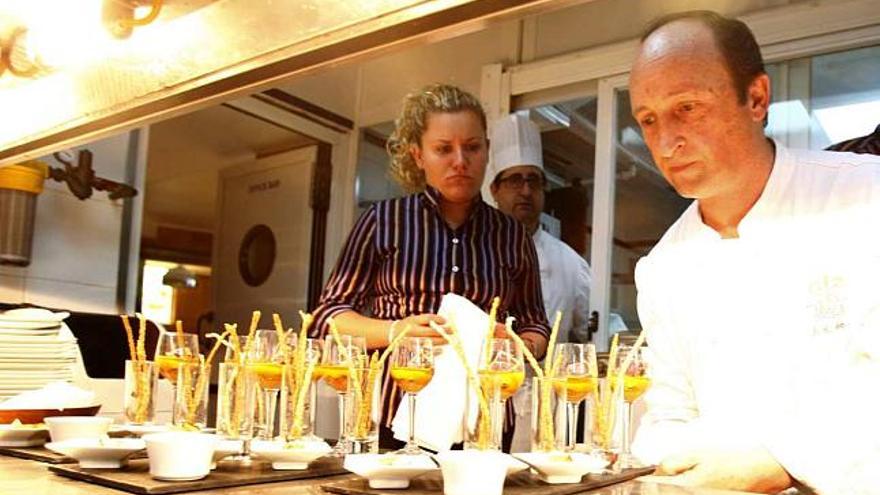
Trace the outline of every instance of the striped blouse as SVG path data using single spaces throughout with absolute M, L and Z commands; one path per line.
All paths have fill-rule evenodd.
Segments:
M 327 331 L 327 318 L 351 310 L 380 319 L 393 320 L 412 315 L 437 312 L 442 298 L 448 292 L 459 294 L 480 307 L 488 309 L 494 296 L 501 298 L 498 314 L 500 322 L 508 315 L 516 317 L 518 333 L 535 332 L 547 337 L 549 333 L 541 292 L 538 264 L 533 242 L 524 227 L 516 221 L 478 199 L 470 217 L 458 229 L 452 229 L 442 218 L 438 204 L 439 192 L 429 187 L 422 193 L 375 203 L 363 214 L 354 227 L 313 313 L 315 317 L 312 333 L 313 337 L 323 337 Z M 397 388 L 386 375 L 383 385 L 383 421 L 389 424 L 400 398 Z
M 880 155 L 880 125 L 878 125 L 872 133 L 867 135 L 834 144 L 825 149 L 829 151 L 848 152 L 863 154 L 869 154 Z

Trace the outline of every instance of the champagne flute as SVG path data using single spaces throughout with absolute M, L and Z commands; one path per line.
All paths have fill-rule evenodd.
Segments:
M 478 369 L 480 387 L 490 406 L 492 437 L 493 447 L 501 448 L 506 401 L 515 394 L 522 385 L 525 379 L 524 361 L 521 349 L 511 339 L 494 338 L 487 342 L 490 347 L 488 361 L 482 361 Z
M 581 404 L 589 395 L 595 391 L 598 383 L 598 371 L 595 367 L 596 359 L 596 350 L 594 344 L 568 343 L 562 343 L 556 345 L 552 363 L 559 363 L 559 367 L 556 371 L 556 377 L 560 379 L 554 383 L 558 396 L 565 401 L 566 425 L 564 448 L 567 452 L 575 450 L 579 408 Z M 585 424 L 590 424 L 588 417 Z
M 198 336 L 190 333 L 175 333 L 162 331 L 159 335 L 154 356 L 154 361 L 160 377 L 168 380 L 172 388 L 172 397 L 177 397 L 178 370 L 182 364 L 190 364 L 197 363 L 199 358 L 199 349 Z M 177 424 L 177 420 L 180 416 L 178 400 L 174 399 L 172 407 L 172 424 Z
M 632 414 L 632 403 L 641 397 L 651 385 L 651 380 L 648 374 L 648 364 L 645 359 L 641 348 L 634 348 L 630 346 L 620 346 L 618 352 L 618 359 L 615 368 L 622 376 L 624 409 L 622 419 L 623 420 L 621 451 L 617 464 L 618 468 L 625 468 L 640 467 L 641 465 L 631 454 L 631 430 L 633 421 Z M 613 385 L 619 380 L 614 380 Z
M 337 392 L 339 401 L 339 435 L 338 440 L 329 456 L 340 457 L 349 453 L 350 446 L 346 438 L 346 428 L 348 423 L 345 417 L 345 396 L 349 393 L 350 379 L 349 367 L 352 362 L 364 358 L 366 354 L 366 347 L 364 338 L 347 335 L 339 335 L 339 343 L 331 336 L 326 336 L 324 344 L 324 351 L 318 371 L 323 380 Z
M 415 425 L 416 395 L 433 379 L 434 369 L 434 353 L 431 339 L 422 337 L 405 337 L 394 350 L 392 356 L 390 373 L 393 380 L 407 394 L 409 413 L 409 434 L 406 446 L 395 453 L 406 455 L 419 455 L 423 453 L 415 440 Z
M 249 346 L 248 366 L 255 376 L 262 395 L 262 416 L 260 420 L 262 430 L 259 439 L 271 440 L 274 436 L 274 427 L 278 393 L 281 387 L 282 373 L 282 365 L 284 357 L 277 332 L 273 330 L 256 330 L 253 341 Z
M 181 334 L 164 331 L 159 334 L 159 336 L 154 357 L 154 361 L 159 369 L 159 376 L 166 379 L 172 384 L 176 384 L 178 368 L 181 364 L 197 361 L 199 354 L 198 336 L 190 333 L 185 333 Z

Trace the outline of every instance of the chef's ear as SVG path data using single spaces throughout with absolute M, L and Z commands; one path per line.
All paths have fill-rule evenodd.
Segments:
M 422 150 L 420 146 L 416 144 L 411 144 L 409 150 L 410 153 L 418 168 L 424 170 L 423 163 Z

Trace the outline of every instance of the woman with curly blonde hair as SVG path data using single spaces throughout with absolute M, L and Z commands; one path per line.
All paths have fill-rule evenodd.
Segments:
M 446 320 L 437 314 L 442 297 L 449 292 L 460 295 L 485 309 L 497 295 L 502 300 L 497 314 L 515 316 L 518 325 L 516 330 L 539 357 L 543 355 L 549 331 L 542 300 L 537 259 L 532 239 L 520 223 L 482 202 L 480 191 L 488 159 L 486 116 L 477 98 L 453 85 L 434 84 L 407 96 L 387 148 L 391 156 L 390 174 L 413 194 L 373 204 L 360 218 L 350 234 L 314 312 L 313 336 L 322 337 L 327 333 L 327 319 L 332 316 L 340 333 L 365 337 L 368 349 L 385 348 L 394 337 L 406 328 L 409 337 L 426 337 L 441 345 L 446 342 L 429 326 L 430 321 L 445 326 Z M 389 425 L 402 394 L 387 375 L 383 384 L 382 446 L 391 447 L 395 445 Z
M 440 112 L 450 113 L 466 111 L 473 112 L 479 119 L 485 135 L 486 129 L 486 117 L 480 102 L 472 95 L 454 86 L 437 84 L 425 87 L 419 92 L 411 93 L 405 97 L 403 110 L 395 122 L 396 128 L 388 140 L 386 146 L 391 159 L 389 174 L 408 192 L 421 192 L 425 186 L 425 175 L 418 165 L 412 153 L 412 148 L 420 146 L 422 136 L 427 126 L 428 115 Z

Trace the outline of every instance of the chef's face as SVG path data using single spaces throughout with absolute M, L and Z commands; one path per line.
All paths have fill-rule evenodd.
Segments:
M 488 143 L 481 119 L 473 111 L 466 110 L 452 113 L 441 112 L 428 114 L 426 128 L 421 138 L 421 145 L 412 147 L 411 152 L 418 166 L 425 173 L 426 183 L 439 191 L 444 200 L 455 203 L 470 202 L 479 195 L 488 157 Z
M 762 124 L 769 100 L 769 79 L 764 75 L 758 76 L 749 87 L 747 102 L 740 103 L 732 78 L 708 28 L 697 21 L 673 21 L 659 29 L 645 40 L 632 70 L 630 82 L 630 95 L 633 114 L 640 126 L 646 143 L 659 169 L 679 194 L 687 198 L 704 199 L 725 197 L 737 193 L 735 189 L 749 171 L 744 165 L 754 154 L 755 132 L 762 134 Z
M 497 204 L 499 210 L 513 217 L 530 228 L 537 226 L 544 204 L 544 177 L 539 168 L 532 165 L 519 165 L 502 171 L 491 185 L 491 192 Z

